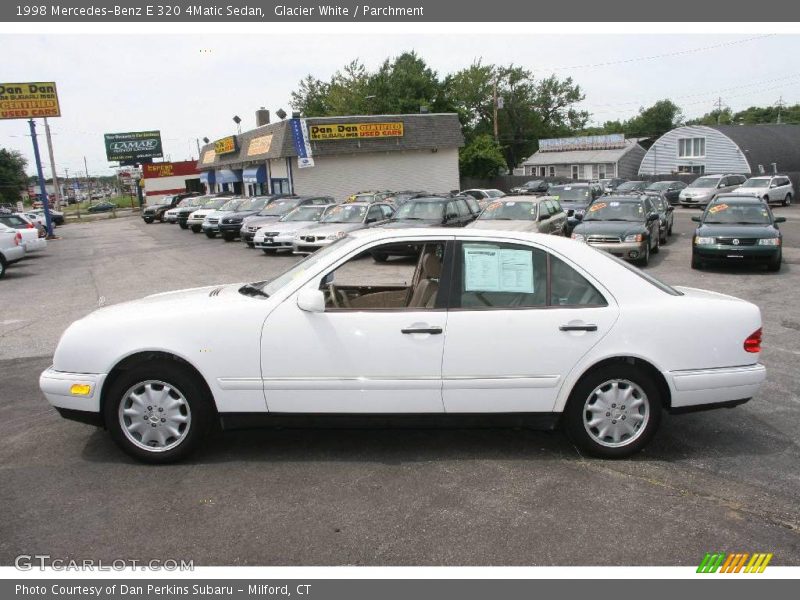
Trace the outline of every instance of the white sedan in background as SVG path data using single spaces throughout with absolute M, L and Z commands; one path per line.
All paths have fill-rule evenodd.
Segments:
M 741 405 L 757 393 L 767 374 L 759 361 L 762 323 L 759 307 L 731 296 L 685 287 L 672 288 L 602 251 L 561 237 L 520 232 L 442 228 L 400 229 L 376 228 L 350 233 L 269 281 L 199 288 L 160 294 L 98 310 L 71 325 L 62 336 L 51 367 L 42 373 L 39 387 L 64 417 L 104 426 L 122 449 L 143 462 L 161 463 L 181 459 L 197 448 L 215 421 L 226 427 L 282 424 L 299 419 L 351 416 L 369 420 L 397 415 L 435 422 L 498 423 L 552 427 L 561 424 L 579 448 L 599 457 L 625 457 L 643 448 L 652 438 L 664 413 Z M 395 253 L 417 254 L 404 273 L 399 262 L 379 263 L 369 259 L 375 253 Z M 197 322 L 224 321 L 226 327 L 198 328 Z

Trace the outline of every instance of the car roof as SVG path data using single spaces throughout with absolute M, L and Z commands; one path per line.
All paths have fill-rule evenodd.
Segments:
M 593 202 L 617 201 L 622 202 L 640 202 L 644 200 L 648 196 L 644 194 L 639 194 L 623 195 L 609 195 L 598 198 Z
M 556 198 L 549 196 L 541 196 L 523 195 L 519 195 L 508 195 L 492 199 L 492 202 L 509 202 L 507 201 L 521 202 L 538 203 L 544 200 L 552 200 Z
M 719 194 L 713 199 L 712 199 L 711 203 L 717 203 L 723 200 L 726 201 L 741 201 L 747 203 L 755 203 L 762 204 L 766 205 L 762 199 L 762 198 L 754 195 L 752 196 L 748 195 L 736 194 Z
M 578 182 L 574 183 L 564 183 L 556 184 L 550 187 L 563 187 L 567 186 L 576 187 L 590 187 L 594 184 L 590 184 L 585 182 Z

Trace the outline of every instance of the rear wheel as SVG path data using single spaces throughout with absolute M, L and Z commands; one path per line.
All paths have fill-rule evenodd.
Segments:
M 155 464 L 172 462 L 184 458 L 196 448 L 210 429 L 214 416 L 212 401 L 195 375 L 190 370 L 179 365 L 166 365 L 162 363 L 148 362 L 123 372 L 110 384 L 104 404 L 104 418 L 106 426 L 115 442 L 129 455 L 141 461 Z
M 649 242 L 645 245 L 644 255 L 635 262 L 639 266 L 644 267 L 648 266 L 649 262 L 650 254 L 650 246 Z
M 5 260 L 1 255 L 0 258 L 0 278 L 3 278 L 6 272 L 7 265 Z
M 143 219 L 145 223 L 149 224 L 153 223 L 154 219 L 151 217 L 145 217 Z
M 181 229 L 188 229 L 188 225 L 187 224 L 183 222 L 179 222 L 179 225 Z
M 783 206 L 788 206 L 790 205 L 792 201 L 792 197 L 791 193 L 788 193 L 785 197 L 782 203 Z
M 577 446 L 595 456 L 605 458 L 623 458 L 640 451 L 652 438 L 660 424 L 662 401 L 656 385 L 647 374 L 638 368 L 627 364 L 613 364 L 590 372 L 581 379 L 573 390 L 566 408 L 564 424 L 570 437 Z

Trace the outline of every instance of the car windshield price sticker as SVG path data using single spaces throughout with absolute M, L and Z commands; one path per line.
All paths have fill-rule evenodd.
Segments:
M 726 210 L 728 208 L 728 204 L 718 204 L 720 205 L 713 206 L 707 211 L 712 214 Z
M 590 212 L 594 212 L 602 209 L 607 207 L 607 203 L 597 203 L 590 206 L 589 210 Z M 618 205 L 620 203 L 612 203 L 612 206 Z
M 465 291 L 533 293 L 533 257 L 532 252 L 525 250 L 501 249 L 475 245 L 464 245 L 465 283 Z

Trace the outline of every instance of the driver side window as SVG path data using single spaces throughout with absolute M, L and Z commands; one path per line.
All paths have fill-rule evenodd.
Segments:
M 320 289 L 324 292 L 326 311 L 405 310 L 421 310 L 437 308 L 440 303 L 440 283 L 445 251 L 445 242 L 386 243 L 373 247 L 353 257 L 326 275 L 321 281 Z

